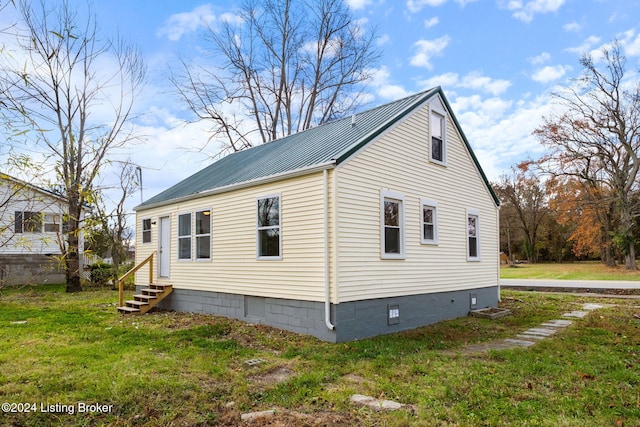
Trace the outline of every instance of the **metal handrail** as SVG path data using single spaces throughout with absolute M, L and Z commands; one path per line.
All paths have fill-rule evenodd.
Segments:
M 119 301 L 119 305 L 120 307 L 124 306 L 124 283 L 127 278 L 136 272 L 142 267 L 149 262 L 149 284 L 153 283 L 153 258 L 157 251 L 155 251 L 139 264 L 135 266 L 118 279 Z

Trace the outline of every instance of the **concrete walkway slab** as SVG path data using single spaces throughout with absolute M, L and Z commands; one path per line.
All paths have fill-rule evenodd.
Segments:
M 541 324 L 541 326 L 544 326 L 558 328 L 562 328 L 567 327 L 573 323 L 571 320 L 559 319 L 555 320 L 552 320 Z
M 539 279 L 500 279 L 500 285 L 504 287 L 547 288 L 559 288 L 590 289 L 640 289 L 640 281 L 628 281 L 606 280 L 561 280 Z
M 587 317 L 585 316 L 589 313 L 586 311 L 573 311 L 571 312 L 565 313 L 562 315 L 563 317 L 582 318 Z

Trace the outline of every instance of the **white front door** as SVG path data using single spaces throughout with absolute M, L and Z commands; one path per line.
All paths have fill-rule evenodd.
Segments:
M 170 257 L 170 217 L 161 217 L 160 220 L 160 228 L 159 232 L 160 236 L 159 241 L 159 277 L 169 277 Z

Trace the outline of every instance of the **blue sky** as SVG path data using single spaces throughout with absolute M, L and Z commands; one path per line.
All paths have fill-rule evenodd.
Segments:
M 347 0 L 354 17 L 362 26 L 377 27 L 378 43 L 383 55 L 368 90 L 369 108 L 438 85 L 442 87 L 489 180 L 495 180 L 512 165 L 528 157 L 538 157 L 542 151 L 532 132 L 550 108 L 550 94 L 556 85 L 565 84 L 580 74 L 579 58 L 585 52 L 596 52 L 615 38 L 620 39 L 630 72 L 637 73 L 640 56 L 640 0 Z M 136 124 L 147 139 L 130 154 L 144 169 L 144 198 L 148 198 L 208 164 L 206 153 L 193 152 L 208 138 L 204 125 L 183 125 L 182 120 L 189 117 L 166 80 L 167 68 L 174 64 L 179 53 L 189 58 L 197 59 L 205 42 L 200 37 L 204 20 L 211 23 L 233 16 L 237 1 L 151 0 L 96 1 L 93 7 L 102 31 L 106 36 L 117 32 L 140 48 L 149 68 L 149 81 L 137 105 L 142 115 Z M 70 0 L 71 4 L 85 5 L 84 0 Z M 137 196 L 132 205 L 140 201 Z

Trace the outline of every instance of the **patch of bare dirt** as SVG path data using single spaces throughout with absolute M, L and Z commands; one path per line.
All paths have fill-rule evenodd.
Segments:
M 254 383 L 260 385 L 272 385 L 280 383 L 285 382 L 295 374 L 295 373 L 289 366 L 285 365 L 283 366 L 278 366 L 267 371 L 249 377 L 249 380 Z

